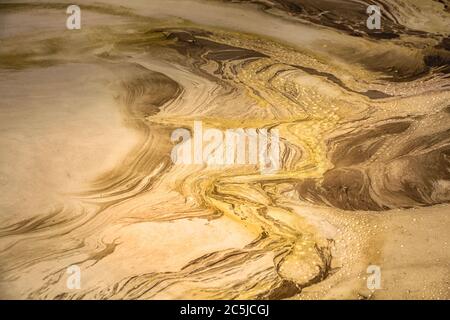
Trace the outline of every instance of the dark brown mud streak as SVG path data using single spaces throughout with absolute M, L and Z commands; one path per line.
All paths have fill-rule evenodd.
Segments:
M 325 173 L 322 180 L 308 179 L 298 184 L 297 190 L 301 198 L 307 201 L 324 204 L 347 210 L 382 210 L 420 206 L 428 206 L 450 201 L 450 193 L 447 186 L 450 176 L 450 124 L 442 125 L 433 134 L 425 135 L 417 134 L 411 127 L 412 120 L 408 121 L 373 124 L 370 128 L 358 128 L 351 134 L 343 135 L 328 141 L 329 150 L 329 156 L 335 168 Z M 427 119 L 415 119 L 419 126 L 425 123 Z M 444 110 L 439 114 L 449 120 L 449 115 Z

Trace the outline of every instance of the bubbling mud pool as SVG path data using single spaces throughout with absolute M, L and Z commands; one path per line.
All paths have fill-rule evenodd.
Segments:
M 161 1 L 105 2 L 81 1 L 82 29 L 68 31 L 65 26 L 67 4 L 54 2 L 0 4 L 1 144 L 0 171 L 0 298 L 61 299 L 218 299 L 409 298 L 446 299 L 450 297 L 449 271 L 450 129 L 449 29 L 450 15 L 447 4 L 434 1 L 377 1 L 384 11 L 382 31 L 366 30 L 366 2 L 343 1 L 338 5 L 331 1 Z M 254 164 L 211 166 L 204 164 L 174 164 L 170 156 L 175 144 L 170 135 L 179 128 L 193 132 L 196 120 L 205 128 L 278 130 L 281 168 L 267 175 Z M 381 266 L 383 290 L 371 292 L 366 286 L 366 268 L 371 265 Z M 80 267 L 80 288 L 67 287 L 69 266 Z

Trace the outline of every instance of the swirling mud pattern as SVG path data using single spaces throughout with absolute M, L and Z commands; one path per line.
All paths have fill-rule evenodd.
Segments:
M 66 25 L 68 3 L 49 1 L 27 2 L 5 1 L 0 7 L 0 299 L 450 299 L 450 10 L 448 1 L 417 0 L 337 1 L 314 0 L 222 1 L 183 0 L 115 1 L 77 1 L 81 11 L 81 29 L 69 30 Z M 268 173 L 251 161 L 223 165 L 200 162 L 174 162 L 173 150 L 181 142 L 172 135 L 182 128 L 195 139 L 195 122 L 217 133 L 240 129 L 279 134 L 279 169 Z M 368 29 L 368 5 L 381 7 L 381 29 Z M 367 267 L 375 265 L 381 270 L 382 290 L 368 286 Z M 73 266 L 81 278 L 76 287 L 70 286 Z M 204 150 L 208 141 L 199 141 Z

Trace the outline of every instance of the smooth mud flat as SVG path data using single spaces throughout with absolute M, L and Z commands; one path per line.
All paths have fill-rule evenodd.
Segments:
M 117 0 L 109 1 L 77 1 L 81 9 L 81 30 L 66 29 L 67 4 L 56 1 L 5 1 L 0 8 L 0 299 L 450 299 L 450 12 L 448 3 L 428 0 L 376 0 L 383 13 L 382 30 L 367 30 L 366 1 L 278 0 L 265 1 Z M 205 130 L 279 130 L 279 170 L 267 174 L 254 164 L 210 165 L 203 163 L 174 163 L 172 133 L 180 128 L 194 133 L 194 122 L 200 122 Z M 81 279 L 79 289 L 68 286 L 71 266 L 79 268 Z M 374 288 L 367 285 L 374 267 L 380 271 L 380 287 Z

